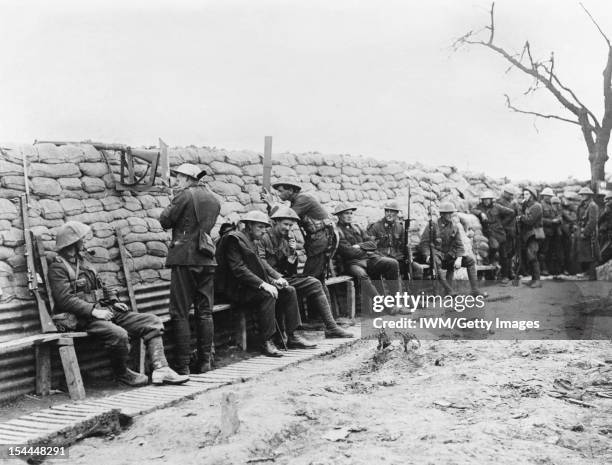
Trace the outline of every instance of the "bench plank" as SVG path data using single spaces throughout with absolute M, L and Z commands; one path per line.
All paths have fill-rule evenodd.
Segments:
M 42 344 L 54 341 L 57 341 L 63 338 L 74 338 L 87 337 L 87 332 L 70 332 L 68 333 L 48 333 L 29 336 L 0 343 L 0 354 L 8 353 L 17 350 L 30 347 L 34 347 L 36 343 Z

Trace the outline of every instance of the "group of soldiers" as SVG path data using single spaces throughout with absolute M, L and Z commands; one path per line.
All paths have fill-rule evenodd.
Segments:
M 567 191 L 557 196 L 550 187 L 546 187 L 539 193 L 532 187 L 523 188 L 522 197 L 514 198 L 522 194 L 513 185 L 506 185 L 499 199 L 489 190 L 480 196 L 480 202 L 471 212 L 479 218 L 489 245 L 488 257 L 489 263 L 499 265 L 502 282 L 506 283 L 518 275 L 531 273 L 533 280 L 528 284 L 533 287 L 541 287 L 540 276 L 552 276 L 554 280 L 563 280 L 562 275 L 572 275 L 583 273 L 591 280 L 596 280 L 596 265 L 612 258 L 612 193 L 606 193 L 604 197 L 605 207 L 601 215 L 592 190 L 585 186 L 577 192 Z
M 139 337 L 144 341 L 151 363 L 152 383 L 183 384 L 192 372 L 202 373 L 212 369 L 214 326 L 212 316 L 215 292 L 239 306 L 255 310 L 263 354 L 272 357 L 282 357 L 282 348 L 310 349 L 317 345 L 295 332 L 302 325 L 298 301 L 306 299 L 309 310 L 318 312 L 325 325 L 325 337 L 352 337 L 351 333 L 341 328 L 334 319 L 325 280 L 334 272 L 332 262 L 341 268 L 337 271 L 354 277 L 363 303 L 382 293 L 394 294 L 400 290 L 404 279 L 422 275 L 422 269 L 427 268 L 441 282 L 446 293 L 452 293 L 453 272 L 460 267 L 466 267 L 472 295 L 479 295 L 475 260 L 467 251 L 461 224 L 455 217 L 456 207 L 450 202 L 441 202 L 439 219 L 429 221 L 418 246 L 424 267 L 411 259 L 399 207 L 393 201 L 385 205 L 383 218 L 363 229 L 352 220 L 356 206 L 339 204 L 331 216 L 312 193 L 303 192 L 300 184 L 293 179 L 282 179 L 272 185 L 277 196 L 266 191 L 261 197 L 268 205 L 268 213 L 254 210 L 242 215 L 240 227 L 225 223 L 216 242 L 209 236 L 221 210 L 220 200 L 203 184 L 202 178 L 207 172 L 187 162 L 172 171 L 176 178 L 175 193 L 159 219 L 163 228 L 173 230 L 166 265 L 171 268 L 170 305 L 171 329 L 175 349 L 173 370 L 167 364 L 162 339 L 164 325 L 155 315 L 131 312 L 101 280 L 88 260 L 84 243 L 90 231 L 88 226 L 71 220 L 58 230 L 56 240 L 57 256 L 49 268 L 49 281 L 56 305 L 55 312 L 66 312 L 76 316 L 78 329 L 86 331 L 100 340 L 108 351 L 117 380 L 132 386 L 147 384 L 148 377 L 128 369 L 129 337 Z M 506 282 L 522 271 L 511 266 L 512 258 L 520 252 L 523 267 L 532 274 L 531 287 L 540 287 L 540 264 L 542 260 L 553 274 L 559 269 L 549 265 L 559 258 L 559 244 L 564 248 L 566 226 L 578 250 L 580 261 L 591 274 L 596 253 L 598 210 L 589 189 L 580 190 L 583 202 L 574 209 L 558 204 L 546 189 L 540 194 L 541 202 L 532 188 L 524 188 L 521 200 L 515 188 L 506 185 L 500 199 L 486 192 L 474 213 L 485 226 L 490 245 L 490 258 L 499 257 L 502 281 Z M 197 361 L 193 364 L 189 318 L 191 306 L 194 310 Z M 607 220 L 606 238 L 612 237 L 612 205 L 611 201 L 603 215 Z

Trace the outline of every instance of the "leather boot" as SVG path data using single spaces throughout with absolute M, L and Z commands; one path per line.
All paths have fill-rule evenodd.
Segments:
M 449 283 L 447 281 L 443 274 L 443 270 L 440 270 L 438 274 L 438 279 L 441 284 L 443 288 L 445 296 L 446 295 L 451 295 L 453 294 L 453 290 Z M 452 278 L 452 271 L 451 273 L 451 280 Z M 448 270 L 446 273 L 449 274 Z
M 162 338 L 158 336 L 147 341 L 147 350 L 152 363 L 152 384 L 182 384 L 189 380 L 189 376 L 177 374 L 176 372 L 169 367 L 165 356 Z
M 269 340 L 264 341 L 264 342 L 261 347 L 261 351 L 263 355 L 271 357 L 282 357 L 283 355 L 277 348 L 270 338 Z
M 351 332 L 346 331 L 339 327 L 333 316 L 331 308 L 325 294 L 318 294 L 311 297 L 309 303 L 312 304 L 313 308 L 317 309 L 325 325 L 325 338 L 350 338 L 354 337 Z
M 214 341 L 214 328 L 212 319 L 201 319 L 196 321 L 197 347 L 198 360 L 197 363 L 197 373 L 204 373 L 212 370 L 212 363 L 213 359 L 212 354 L 212 349 Z
M 128 347 L 118 347 L 110 350 L 111 362 L 116 381 L 131 387 L 138 387 L 148 385 L 148 377 L 143 374 L 137 373 L 128 368 L 129 352 Z
M 173 319 L 172 324 L 173 337 L 175 345 L 175 371 L 182 375 L 190 375 L 189 365 L 191 354 L 191 338 L 189 324 L 189 320 Z
M 476 266 L 474 263 L 473 265 L 467 268 L 468 279 L 471 287 L 470 295 L 475 296 L 487 296 L 487 293 L 481 291 L 478 287 L 478 280 Z
M 309 349 L 316 348 L 317 344 L 311 342 L 301 336 L 294 333 L 288 335 L 287 347 L 295 349 Z

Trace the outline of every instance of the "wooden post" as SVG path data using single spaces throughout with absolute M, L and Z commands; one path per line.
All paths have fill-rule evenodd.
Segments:
M 78 362 L 72 338 L 60 338 L 57 342 L 59 349 L 60 358 L 63 366 L 66 382 L 70 397 L 73 400 L 82 400 L 86 397 L 84 387 L 81 376 Z
M 348 316 L 351 320 L 355 318 L 355 288 L 354 284 L 352 280 L 346 282 L 346 288 L 347 310 Z
M 128 256 L 123 237 L 119 227 L 118 226 L 115 230 L 121 258 L 122 266 L 126 282 L 126 286 L 131 309 L 135 312 L 138 312 L 137 304 L 128 264 Z M 138 371 L 141 373 L 145 373 L 145 358 L 146 352 L 143 341 L 141 338 L 136 350 L 137 350 L 136 356 L 138 361 Z
M 51 367 L 50 348 L 48 343 L 37 341 L 35 345 L 36 375 L 36 393 L 39 395 L 45 396 L 50 394 L 51 384 Z
M 239 329 L 240 333 L 239 338 L 243 352 L 247 350 L 247 330 L 246 315 L 244 309 L 239 309 Z

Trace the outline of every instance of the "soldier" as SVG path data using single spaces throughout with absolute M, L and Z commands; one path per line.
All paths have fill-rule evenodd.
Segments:
M 70 220 L 58 230 L 56 240 L 58 254 L 49 268 L 48 276 L 56 311 L 73 314 L 78 322 L 77 327 L 100 340 L 109 353 L 113 370 L 117 381 L 130 386 L 141 386 L 148 383 L 148 377 L 128 369 L 129 351 L 129 336 L 143 338 L 152 364 L 152 383 L 157 384 L 180 384 L 189 380 L 188 376 L 179 375 L 169 368 L 165 356 L 162 338 L 163 324 L 159 318 L 152 314 L 131 312 L 127 305 L 120 302 L 115 292 L 104 285 L 96 271 L 83 255 L 85 238 L 90 232 L 90 228 L 82 223 Z
M 263 259 L 277 271 L 288 281 L 289 285 L 294 287 L 299 299 L 307 297 L 309 308 L 318 311 L 325 324 L 325 338 L 348 338 L 353 337 L 352 333 L 346 331 L 339 327 L 333 317 L 330 305 L 320 281 L 311 276 L 298 275 L 298 243 L 291 231 L 295 223 L 299 218 L 293 210 L 286 206 L 281 206 L 270 216 L 274 223 L 271 229 L 265 232 L 261 240 L 257 242 L 259 256 Z
M 259 330 L 263 338 L 261 350 L 264 355 L 272 357 L 283 356 L 273 342 L 273 337 L 276 332 L 276 317 L 283 318 L 287 336 L 287 346 L 291 348 L 309 349 L 317 346 L 294 332 L 301 324 L 296 291 L 281 275 L 264 260 L 259 257 L 256 242 L 261 239 L 270 223 L 267 215 L 260 211 L 250 211 L 241 219 L 245 227 L 244 231 L 235 230 L 225 235 L 220 243 L 218 252 L 219 264 L 218 276 L 227 296 L 243 305 L 253 306 L 257 309 Z
M 378 252 L 381 256 L 392 258 L 398 261 L 400 268 L 400 274 L 407 279 L 408 273 L 405 252 L 405 245 L 403 244 L 404 232 L 404 224 L 399 218 L 400 209 L 396 201 L 390 201 L 384 207 L 384 217 L 378 221 L 369 225 L 367 229 L 367 233 L 372 236 L 376 244 Z
M 379 292 L 373 284 L 371 279 L 379 280 L 383 277 L 388 285 L 388 295 L 395 295 L 399 290 L 399 264 L 396 259 L 382 256 L 377 252 L 377 246 L 371 237 L 356 224 L 352 223 L 353 213 L 357 208 L 342 203 L 336 206 L 334 213 L 338 218 L 338 228 L 339 238 L 338 253 L 345 271 L 349 275 L 355 277 L 361 292 L 361 298 L 368 304 Z M 382 285 L 380 291 L 383 292 Z
M 220 211 L 220 201 L 199 181 L 207 172 L 192 164 L 185 163 L 172 172 L 176 174 L 179 191 L 161 214 L 159 220 L 164 229 L 172 228 L 172 237 L 165 266 L 171 267 L 170 304 L 170 313 L 174 335 L 176 358 L 176 369 L 178 373 L 189 374 L 190 370 L 191 341 L 189 321 L 190 307 L 194 305 L 198 358 L 196 370 L 201 373 L 208 371 L 212 368 L 212 352 L 214 329 L 212 314 L 214 302 L 215 247 L 209 234 L 216 221 Z
M 462 267 L 466 267 L 471 290 L 470 294 L 474 296 L 486 295 L 479 290 L 477 283 L 476 261 L 471 256 L 467 255 L 462 239 L 461 222 L 452 220 L 456 209 L 452 202 L 442 202 L 439 209 L 440 217 L 436 222 L 432 222 L 433 230 L 427 225 L 421 237 L 420 247 L 422 254 L 428 258 L 428 263 L 436 269 L 438 277 L 447 294 L 453 294 L 452 283 L 454 275 L 454 270 Z M 430 246 L 432 239 L 434 251 L 433 264 L 430 255 Z M 446 276 L 442 275 L 441 269 L 446 269 Z
M 553 274 L 553 280 L 561 280 L 560 275 L 563 271 L 563 260 L 562 237 L 562 233 L 561 229 L 562 225 L 562 216 L 561 201 L 559 197 L 553 196 L 551 200 L 551 204 L 553 208 L 556 221 L 553 222 L 553 236 L 552 234 L 549 250 L 549 255 L 546 259 L 548 262 L 548 270 Z
M 300 218 L 298 224 L 304 234 L 306 255 L 307 259 L 302 273 L 307 276 L 312 276 L 320 280 L 323 285 L 327 276 L 330 259 L 335 249 L 337 240 L 332 220 L 329 214 L 315 197 L 309 193 L 302 193 L 300 184 L 288 179 L 282 179 L 271 185 L 278 193 L 281 200 L 290 202 L 290 206 Z M 272 205 L 270 197 L 263 198 L 271 209 Z M 325 293 L 327 287 L 323 286 Z
M 576 259 L 576 241 L 577 219 L 577 205 L 580 197 L 574 192 L 568 191 L 564 192 L 561 207 L 562 224 L 561 225 L 561 240 L 563 251 L 563 268 L 564 272 L 571 275 L 575 275 L 578 271 L 578 267 Z
M 499 256 L 499 251 L 504 245 L 507 240 L 506 231 L 502 221 L 508 218 L 514 218 L 515 214 L 514 209 L 503 205 L 493 201 L 495 194 L 491 191 L 486 191 L 481 194 L 480 198 L 481 202 L 475 208 L 471 210 L 471 213 L 478 217 L 482 226 L 484 235 L 487 237 L 489 244 L 489 264 L 493 265 L 497 262 L 501 264 L 503 261 Z M 508 280 L 508 273 L 506 268 L 502 274 L 502 282 L 507 284 Z M 507 281 L 503 281 L 504 275 Z
M 604 198 L 605 206 L 598 220 L 599 234 L 599 239 L 601 254 L 601 262 L 604 263 L 612 259 L 612 192 L 607 192 Z
M 520 215 L 520 205 L 516 202 L 515 198 L 520 192 L 515 186 L 508 184 L 504 186 L 501 196 L 496 202 L 502 206 L 511 209 L 514 214 L 504 216 L 499 219 L 505 232 L 506 240 L 500 243 L 499 253 L 501 270 L 500 271 L 501 281 L 503 285 L 508 284 L 513 277 L 511 262 L 516 250 L 517 244 L 515 221 L 516 216 Z
M 552 200 L 554 193 L 550 187 L 546 187 L 541 191 L 540 195 L 542 210 L 542 220 L 545 237 L 541 244 L 542 246 L 539 253 L 539 261 L 542 275 L 547 276 L 552 273 L 553 279 L 557 279 L 560 272 L 556 258 L 553 259 L 557 252 L 555 249 L 560 232 L 559 230 L 562 222 L 560 209 L 552 204 Z
M 589 280 L 596 280 L 596 265 L 600 258 L 597 227 L 599 216 L 599 209 L 593 199 L 594 195 L 593 191 L 587 187 L 582 187 L 578 193 L 582 199 L 577 211 L 577 220 L 578 224 L 577 239 L 577 260 L 580 264 L 582 271 L 587 273 Z
M 523 246 L 522 250 L 523 262 L 527 270 L 531 272 L 532 277 L 531 281 L 525 284 L 533 288 L 541 288 L 542 286 L 540 279 L 540 268 L 538 258 L 538 252 L 540 247 L 540 243 L 544 238 L 544 231 L 542 225 L 542 206 L 537 200 L 537 191 L 532 187 L 525 187 L 523 190 L 523 201 L 521 209 L 521 215 L 516 219 L 520 223 L 521 235 L 521 239 Z

